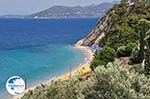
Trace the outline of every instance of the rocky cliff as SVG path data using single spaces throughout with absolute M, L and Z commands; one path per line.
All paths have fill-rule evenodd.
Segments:
M 105 16 L 100 19 L 99 20 L 96 25 L 94 29 L 84 38 L 79 41 L 78 41 L 76 45 L 85 46 L 90 46 L 94 44 L 99 44 L 103 37 L 105 37 L 105 33 L 107 33 L 110 29 L 112 26 L 113 22 L 111 20 L 111 14 L 106 14 Z

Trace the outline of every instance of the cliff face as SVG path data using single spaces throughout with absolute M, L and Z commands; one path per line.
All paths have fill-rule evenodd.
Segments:
M 113 21 L 112 23 L 110 14 L 108 14 L 106 15 L 100 19 L 94 29 L 84 38 L 79 41 L 78 41 L 76 45 L 83 46 L 91 46 L 91 45 L 100 43 L 100 41 L 101 41 L 104 36 L 105 38 L 105 33 L 107 33 L 110 29 L 112 27 Z

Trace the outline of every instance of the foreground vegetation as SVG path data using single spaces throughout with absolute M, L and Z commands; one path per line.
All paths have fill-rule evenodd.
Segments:
M 142 74 L 139 73 L 134 70 L 136 69 L 129 69 L 131 70 L 124 69 L 118 66 L 118 65 L 114 63 L 110 63 L 106 66 L 98 66 L 87 78 L 86 74 L 85 76 L 76 76 L 68 80 L 64 81 L 60 81 L 52 82 L 49 84 L 45 86 L 46 85 L 42 85 L 38 87 L 33 91 L 30 91 L 23 96 L 22 99 L 150 99 L 150 78 L 148 78 Z
M 88 74 L 84 75 L 78 75 L 64 81 L 59 81 L 61 80 L 51 82 L 47 85 L 42 85 L 36 88 L 35 90 L 27 92 L 21 99 L 150 99 L 150 4 L 149 0 L 144 0 L 139 2 L 139 0 L 130 0 L 135 2 L 131 4 L 124 2 L 128 0 L 122 0 L 120 4 L 114 5 L 114 7 L 109 10 L 107 14 L 111 14 L 111 21 L 113 21 L 113 24 L 109 32 L 105 34 L 104 39 L 98 44 L 103 46 L 103 49 L 95 53 L 95 56 L 91 65 L 92 72 Z M 131 66 L 126 69 L 114 62 L 116 58 L 120 58 L 121 57 L 128 57 L 129 59 L 128 63 Z

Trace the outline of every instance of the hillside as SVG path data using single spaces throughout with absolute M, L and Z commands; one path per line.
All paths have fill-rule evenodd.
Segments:
M 77 42 L 77 45 L 86 46 L 92 46 L 94 44 L 99 44 L 99 43 L 102 39 L 103 37 L 104 39 L 105 34 L 109 31 L 112 26 L 112 24 L 113 24 L 111 20 L 111 16 L 109 14 L 107 15 L 106 15 L 101 18 L 100 19 L 97 23 L 95 27 L 86 37 L 81 40 Z
M 123 28 L 129 29 L 130 34 L 128 34 L 128 36 L 132 36 L 131 33 L 134 36 L 138 36 L 138 33 L 134 33 L 136 32 L 136 29 L 133 29 L 137 26 L 136 25 L 140 19 L 145 18 L 149 20 L 150 12 L 149 6 L 145 6 L 145 5 L 141 3 L 142 4 L 138 4 L 130 5 L 133 3 L 127 3 L 118 5 L 117 4 L 113 6 L 113 8 L 108 11 L 106 15 L 101 18 L 97 23 L 94 29 L 84 38 L 78 42 L 79 45 L 90 46 L 94 44 L 102 45 L 99 43 L 104 43 L 104 39 L 102 42 L 103 37 L 104 38 L 106 42 L 106 39 L 111 38 L 109 37 L 114 35 L 108 34 L 113 31 L 119 28 L 123 30 Z M 137 39 L 136 37 L 135 41 Z M 126 29 L 125 32 L 127 31 Z M 116 36 L 115 34 L 114 36 Z M 118 39 L 120 39 L 119 37 Z
M 111 5 L 115 2 L 106 2 L 102 3 L 98 5 L 91 5 L 82 7 L 82 6 L 69 7 L 67 6 L 54 6 L 43 11 L 27 16 L 29 18 L 93 18 L 102 16 L 105 12 L 106 11 L 110 8 L 113 6 Z

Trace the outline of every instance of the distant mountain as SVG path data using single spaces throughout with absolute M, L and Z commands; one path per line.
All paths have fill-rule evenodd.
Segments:
M 54 6 L 43 11 L 29 15 L 8 15 L 0 16 L 0 18 L 32 18 L 37 19 L 37 18 L 41 19 L 46 18 L 93 18 L 97 17 L 97 18 L 103 15 L 106 11 L 112 7 L 112 5 L 117 3 L 120 1 L 114 1 L 110 2 L 104 2 L 98 5 L 91 5 L 82 7 L 82 6 L 69 7 L 67 6 Z
M 112 7 L 112 5 L 115 3 L 113 2 L 106 2 L 102 3 L 98 5 L 91 5 L 82 7 L 82 6 L 69 7 L 67 6 L 54 6 L 50 8 L 40 12 L 27 16 L 29 18 L 87 18 L 98 17 L 104 14 L 106 10 L 107 10 Z

